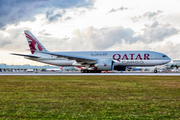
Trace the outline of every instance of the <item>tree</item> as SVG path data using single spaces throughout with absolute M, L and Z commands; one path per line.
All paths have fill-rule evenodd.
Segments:
M 177 65 L 173 66 L 176 67 L 176 73 L 178 70 L 179 66 Z
M 171 67 L 171 69 L 175 66 L 173 64 L 169 67 Z

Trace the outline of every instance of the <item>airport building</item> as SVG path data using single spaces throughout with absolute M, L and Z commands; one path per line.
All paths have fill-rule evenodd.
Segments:
M 175 65 L 180 66 L 180 60 L 173 60 L 173 65 Z
M 1 73 L 3 71 L 11 71 L 9 72 L 18 71 L 25 71 L 29 69 L 31 69 L 36 70 L 34 69 L 39 70 L 46 70 L 46 69 L 51 67 L 51 68 L 53 67 L 48 65 L 46 66 L 32 66 L 28 64 L 22 65 L 7 65 L 3 63 L 4 64 L 0 64 L 0 69 Z
M 51 70 L 55 69 L 56 69 L 56 70 L 60 68 L 61 67 L 55 66 L 51 66 L 47 65 L 43 66 L 32 66 L 28 64 L 22 65 L 7 65 L 3 63 L 4 64 L 0 64 L 0 72 L 24 72 L 29 70 L 30 71 L 36 71 L 34 70 L 39 71 L 46 71 L 48 69 L 53 69 Z M 64 72 L 65 71 L 71 70 L 75 70 L 78 68 L 74 67 L 63 67 Z

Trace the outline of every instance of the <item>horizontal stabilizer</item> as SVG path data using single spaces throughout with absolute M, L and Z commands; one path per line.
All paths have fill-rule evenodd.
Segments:
M 41 58 L 39 57 L 34 55 L 30 55 L 20 54 L 14 53 L 10 53 L 11 55 L 15 55 L 27 57 L 36 58 Z

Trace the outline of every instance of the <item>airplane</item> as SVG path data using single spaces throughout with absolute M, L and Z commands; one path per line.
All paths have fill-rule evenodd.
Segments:
M 23 56 L 27 59 L 53 65 L 60 66 L 71 66 L 82 67 L 85 69 L 81 69 L 82 74 L 83 73 L 99 73 L 102 71 L 107 71 L 114 70 L 123 71 L 129 66 L 140 66 L 138 67 L 147 66 L 152 66 L 165 64 L 171 61 L 171 59 L 166 55 L 165 54 L 153 51 L 79 51 L 59 52 L 49 52 L 36 38 L 29 30 L 24 30 L 24 33 L 26 38 L 28 42 L 31 53 L 32 54 L 28 54 L 10 53 L 13 55 Z M 155 69 L 153 73 L 157 73 L 157 69 Z
M 61 68 L 47 68 L 46 71 L 52 71 L 50 72 L 54 71 L 52 72 L 57 72 L 61 73 L 63 68 L 64 67 L 59 67 Z

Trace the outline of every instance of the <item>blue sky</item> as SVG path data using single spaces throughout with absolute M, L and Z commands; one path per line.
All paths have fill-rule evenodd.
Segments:
M 179 51 L 180 41 L 179 42 L 180 37 L 179 33 L 180 29 L 180 25 L 179 21 L 180 17 L 179 13 L 180 9 L 178 5 L 180 4 L 180 0 L 148 0 L 144 1 L 140 0 L 88 0 L 0 0 L 0 45 L 1 63 L 3 62 L 9 64 L 40 64 L 38 63 L 32 63 L 32 61 L 26 60 L 21 57 L 9 55 L 12 52 L 29 54 L 27 41 L 23 33 L 24 30 L 30 30 L 43 45 L 50 51 L 82 51 L 113 50 L 150 50 L 164 53 L 173 59 L 180 59 Z

